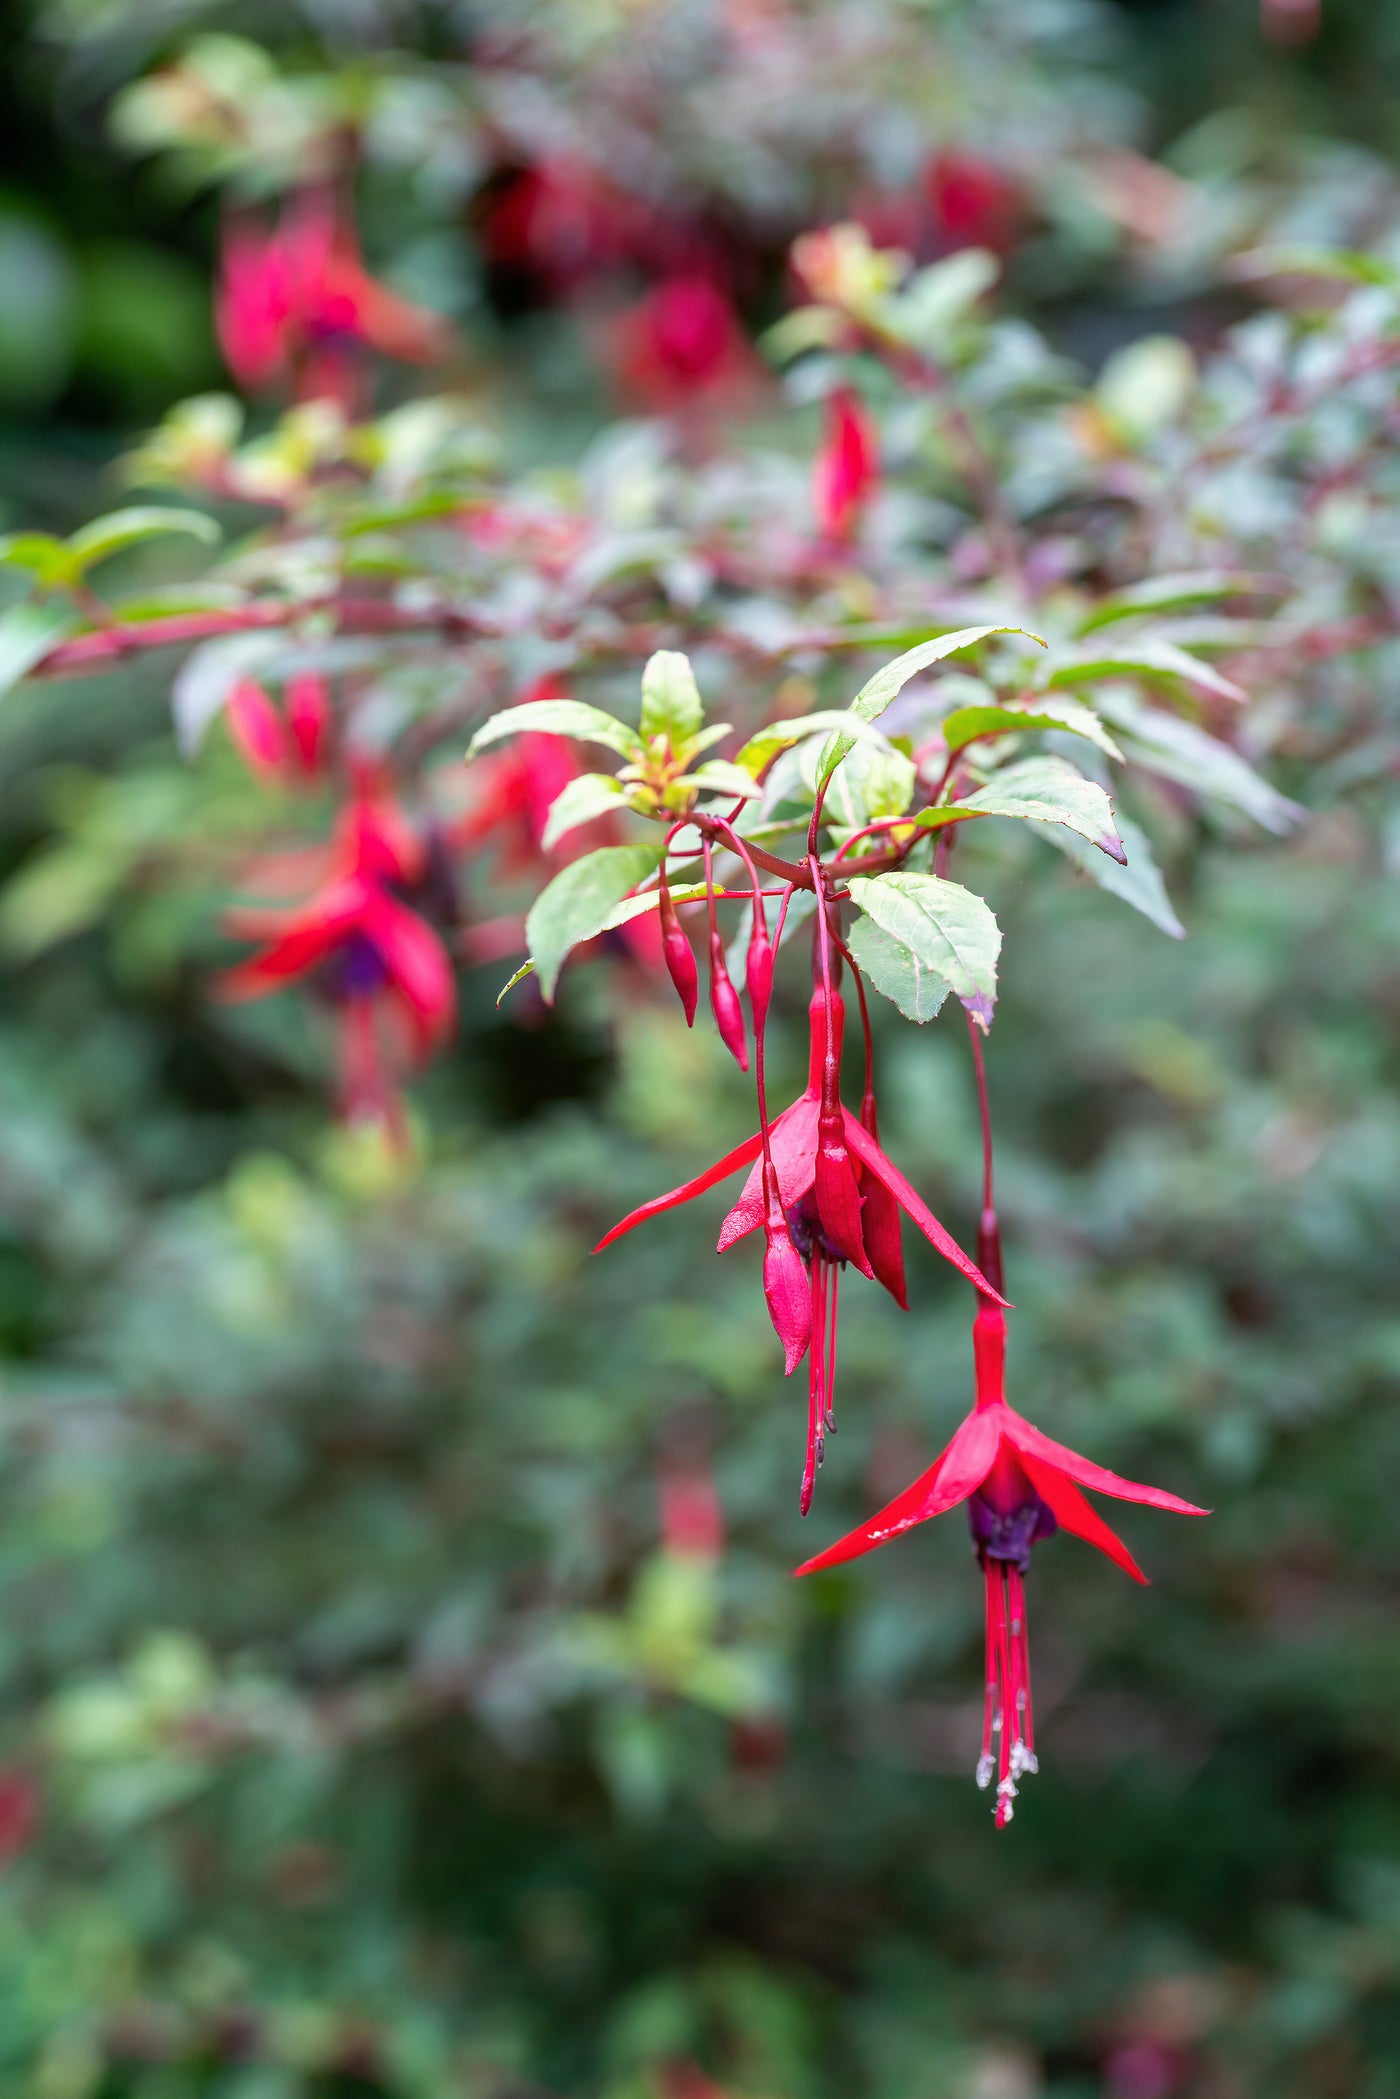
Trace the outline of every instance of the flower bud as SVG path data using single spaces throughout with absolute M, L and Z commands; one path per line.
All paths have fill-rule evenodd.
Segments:
M 285 775 L 289 760 L 286 732 L 281 718 L 268 692 L 252 679 L 244 677 L 234 683 L 226 703 L 226 719 L 232 741 L 252 773 L 264 781 L 280 780 Z
M 747 951 L 746 966 L 746 981 L 755 1032 L 760 1034 L 765 1024 L 770 1001 L 774 969 L 774 950 L 761 914 L 756 916 Z
M 765 1251 L 763 1269 L 763 1286 L 770 1318 L 785 1353 L 785 1375 L 791 1375 L 806 1353 L 812 1336 L 811 1285 L 807 1267 L 793 1242 L 779 1200 L 776 1177 L 770 1166 L 765 1171 Z
M 289 679 L 286 690 L 287 721 L 302 773 L 309 779 L 315 779 L 320 773 L 332 716 L 329 690 L 326 680 L 317 673 L 303 673 Z
M 668 886 L 663 876 L 660 889 L 660 919 L 664 957 L 667 969 L 682 1005 L 688 1026 L 693 1026 L 698 999 L 698 972 L 690 944 L 679 924 Z
M 710 991 L 712 1010 L 720 1037 L 743 1072 L 748 1070 L 748 1054 L 744 1022 L 738 997 L 726 968 L 723 942 L 717 928 L 710 934 Z

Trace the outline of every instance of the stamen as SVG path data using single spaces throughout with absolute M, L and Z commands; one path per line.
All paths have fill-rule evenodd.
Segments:
M 814 1243 L 810 1266 L 812 1317 L 812 1332 L 809 1356 L 809 1396 L 807 1449 L 800 1496 L 800 1513 L 805 1516 L 810 1510 L 816 1474 L 824 1458 L 823 1426 L 826 1414 L 827 1358 L 826 1341 L 827 1263 L 821 1249 Z
M 834 1413 L 834 1389 L 836 1361 L 837 1324 L 840 1275 L 840 1263 L 831 1263 L 830 1270 L 829 1337 L 827 1347 L 826 1388 L 823 1419 L 825 1428 L 832 1433 L 836 1432 Z

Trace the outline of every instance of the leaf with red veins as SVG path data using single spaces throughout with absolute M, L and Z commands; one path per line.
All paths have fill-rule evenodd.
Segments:
M 916 1525 L 948 1512 L 975 1492 L 990 1472 L 1000 1446 L 1002 1425 L 994 1418 L 1000 1410 L 988 1407 L 968 1414 L 950 1443 L 929 1468 L 871 1519 L 796 1569 L 798 1576 L 839 1564 L 876 1549 Z
M 1175 1513 L 1203 1516 L 1210 1512 L 1164 1490 L 1127 1480 L 1093 1463 L 1067 1447 L 1057 1443 L 1008 1406 L 1005 1433 L 1023 1456 L 1057 1468 L 1079 1485 L 1107 1495 Z
M 641 1205 L 612 1228 L 592 1250 L 597 1253 L 647 1219 L 696 1198 L 739 1169 L 748 1166 L 760 1156 L 762 1135 L 755 1133 L 695 1178 Z M 756 1223 L 762 1223 L 761 1201 Z
M 1094 1546 L 1117 1564 L 1136 1581 L 1145 1585 L 1148 1579 L 1125 1544 L 1084 1497 L 1077 1486 L 1056 1467 L 1042 1463 L 1022 1452 L 1020 1461 L 1035 1491 L 1051 1510 L 1061 1528 Z
M 770 1125 L 770 1149 L 777 1175 L 782 1208 L 788 1212 L 812 1189 L 815 1173 L 819 1105 L 813 1097 L 804 1093 Z M 761 1161 L 753 1168 L 739 1198 L 722 1223 L 716 1250 L 722 1252 L 764 1223 L 763 1169 Z
M 848 1110 L 843 1112 L 847 1143 L 858 1159 L 891 1194 L 937 1251 L 994 1303 L 1006 1307 L 1010 1302 L 993 1288 L 972 1260 L 956 1243 L 898 1169 Z

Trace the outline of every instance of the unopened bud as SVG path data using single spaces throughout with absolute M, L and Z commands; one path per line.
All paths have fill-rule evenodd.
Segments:
M 690 944 L 679 924 L 668 886 L 663 876 L 660 889 L 660 918 L 664 959 L 667 969 L 682 1005 L 688 1026 L 693 1026 L 698 1000 L 698 972 Z
M 774 968 L 774 951 L 765 926 L 760 916 L 755 921 L 747 952 L 746 965 L 746 981 L 755 1031 L 760 1034 L 764 1027 L 771 997 Z
M 742 1071 L 748 1070 L 748 1050 L 743 1016 L 737 993 L 727 971 L 722 939 L 716 927 L 710 934 L 710 999 L 716 1026 L 722 1040 Z
M 320 770 L 332 715 L 329 689 L 326 680 L 317 673 L 303 673 L 289 679 L 286 690 L 287 722 L 302 772 L 309 778 L 315 778 Z

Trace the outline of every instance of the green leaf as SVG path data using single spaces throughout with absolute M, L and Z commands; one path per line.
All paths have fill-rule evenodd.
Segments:
M 1121 760 L 1121 752 L 1096 713 L 1079 702 L 1067 698 L 1042 707 L 1028 708 L 993 705 L 974 705 L 960 708 L 946 716 L 940 726 L 950 753 L 984 737 L 1038 730 L 1057 730 L 1076 734 L 1093 742 L 1110 757 Z
M 1102 598 L 1078 623 L 1077 632 L 1082 636 L 1115 622 L 1152 613 L 1162 613 L 1241 596 L 1278 595 L 1282 587 L 1278 579 L 1249 573 L 1214 570 L 1153 577 Z
M 599 931 L 613 930 L 658 907 L 660 896 L 659 886 L 636 895 L 626 896 L 609 911 Z M 706 884 L 702 881 L 686 884 L 678 884 L 672 881 L 669 886 L 673 902 L 678 905 L 699 899 L 706 894 Z M 748 897 L 748 891 L 727 891 L 716 888 L 716 896 Z
M 912 800 L 917 777 L 914 762 L 903 752 L 882 739 L 877 743 L 872 737 L 855 748 L 831 782 L 825 806 L 827 823 L 838 832 L 851 832 L 878 818 L 902 815 Z
M 833 735 L 822 756 L 817 782 L 820 790 L 855 743 L 855 724 L 872 723 L 882 715 L 912 677 L 936 663 L 995 634 L 1024 634 L 1044 648 L 1045 643 L 1027 629 L 1005 626 L 981 626 L 956 630 L 923 642 L 887 664 L 870 679 L 853 700 L 844 725 Z
M 209 544 L 217 543 L 223 535 L 215 520 L 198 511 L 162 506 L 132 506 L 97 518 L 71 537 L 67 543 L 71 574 L 76 578 L 104 559 L 148 539 L 174 533 L 186 534 Z
M 68 572 L 69 564 L 68 551 L 62 540 L 47 532 L 25 531 L 6 535 L 0 539 L 0 563 L 32 573 L 42 584 L 50 585 L 63 579 Z
M 686 784 L 696 784 L 706 791 L 735 797 L 752 798 L 761 792 L 751 774 L 737 764 L 722 760 L 712 760 L 685 776 Z
M 552 1003 L 562 963 L 573 947 L 604 930 L 613 907 L 661 863 L 664 848 L 660 844 L 602 848 L 567 866 L 555 877 L 532 906 L 526 924 L 527 941 L 546 1003 Z
M 66 608 L 23 602 L 11 607 L 0 616 L 0 698 L 29 673 L 47 652 L 75 628 L 77 620 Z
M 870 983 L 910 1019 L 923 1024 L 937 1016 L 951 988 L 946 979 L 931 969 L 911 950 L 870 917 L 862 914 L 850 929 L 849 941 L 851 952 Z
M 518 967 L 502 988 L 496 999 L 495 1004 L 498 1009 L 510 991 L 521 981 L 535 970 L 535 963 L 532 957 L 528 958 Z
M 1106 643 L 1101 652 L 1087 652 L 1056 667 L 1044 682 L 1047 687 L 1071 685 L 1094 679 L 1137 675 L 1183 681 L 1220 697 L 1243 703 L 1248 698 L 1245 692 L 1213 667 L 1168 640 L 1131 640 L 1116 648 Z
M 911 958 L 946 981 L 975 1021 L 985 1028 L 990 1024 L 996 996 L 996 965 L 1002 938 L 996 919 L 983 899 L 959 885 L 930 874 L 904 871 L 849 881 L 850 894 L 858 907 L 910 954 Z
M 1359 251 L 1324 249 L 1300 245 L 1263 245 L 1231 259 L 1228 274 L 1237 281 L 1254 282 L 1280 277 L 1315 277 L 1326 281 L 1400 288 L 1400 272 L 1393 263 L 1378 255 Z
M 1129 819 L 1119 816 L 1118 827 L 1127 856 L 1126 864 L 1120 864 L 1096 851 L 1081 837 L 1059 825 L 1034 825 L 1039 832 L 1087 874 L 1101 888 L 1128 903 L 1170 937 L 1184 939 L 1186 930 L 1174 911 L 1145 833 Z
M 642 672 L 641 732 L 644 739 L 664 737 L 673 753 L 682 753 L 693 738 L 700 733 L 703 723 L 703 704 L 689 658 L 680 651 L 661 650 L 651 656 Z
M 1301 806 L 1278 792 L 1235 751 L 1196 725 L 1120 693 L 1105 703 L 1105 710 L 1122 733 L 1126 758 L 1146 769 L 1236 808 L 1275 835 L 1286 835 L 1305 814 Z
M 548 852 L 567 832 L 616 809 L 624 797 L 624 784 L 611 775 L 587 773 L 574 778 L 563 788 L 550 807 L 541 840 L 542 848 Z
M 734 763 L 756 779 L 781 751 L 818 734 L 826 734 L 851 727 L 851 718 L 846 710 L 816 710 L 808 715 L 780 720 L 755 733 L 737 754 Z M 882 744 L 886 741 L 878 731 L 867 731 L 862 724 L 858 734 L 878 735 Z
M 557 734 L 603 745 L 635 760 L 645 756 L 645 747 L 636 730 L 598 709 L 570 699 L 529 701 L 491 716 L 474 734 L 466 754 L 469 761 L 482 749 L 509 736 L 530 731 Z
M 1115 828 L 1112 800 L 1104 788 L 1081 774 L 1063 759 L 1048 755 L 1026 759 L 999 770 L 985 786 L 960 801 L 924 811 L 915 819 L 920 829 L 937 829 L 972 817 L 999 816 L 1065 825 L 1115 860 L 1123 861 L 1123 846 Z

